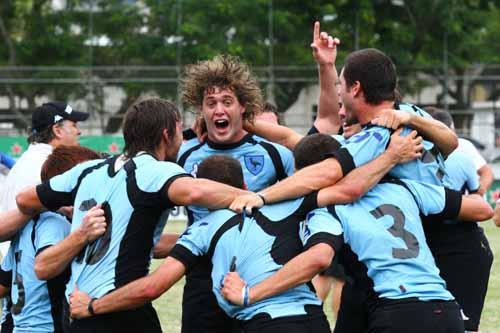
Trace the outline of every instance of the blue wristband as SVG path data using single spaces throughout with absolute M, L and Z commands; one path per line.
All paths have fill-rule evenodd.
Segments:
M 245 285 L 244 289 L 243 306 L 248 306 L 249 304 L 249 289 L 248 285 Z

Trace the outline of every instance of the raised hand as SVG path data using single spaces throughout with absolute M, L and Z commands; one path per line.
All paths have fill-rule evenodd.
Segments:
M 337 47 L 340 43 L 340 40 L 329 35 L 325 32 L 320 32 L 320 24 L 317 20 L 314 25 L 313 34 L 313 40 L 311 45 L 313 56 L 318 65 L 334 65 L 336 60 L 337 52 Z

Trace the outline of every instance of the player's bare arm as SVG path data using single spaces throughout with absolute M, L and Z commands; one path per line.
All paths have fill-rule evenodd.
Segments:
M 459 220 L 464 221 L 476 222 L 489 220 L 494 217 L 494 212 L 489 203 L 485 200 L 478 194 L 472 194 L 470 195 L 463 195 L 460 210 L 458 217 Z
M 0 241 L 5 241 L 9 240 L 22 228 L 31 220 L 32 216 L 24 214 L 17 209 L 14 209 L 0 213 Z

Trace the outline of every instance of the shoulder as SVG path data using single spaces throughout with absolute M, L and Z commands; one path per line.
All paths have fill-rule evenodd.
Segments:
M 252 138 L 255 142 L 255 143 L 260 145 L 266 150 L 270 148 L 277 150 L 283 157 L 283 155 L 288 156 L 288 155 L 293 156 L 293 153 L 286 147 L 280 144 L 273 142 L 267 140 L 261 137 L 254 135 L 253 134 Z
M 192 153 L 201 149 L 207 143 L 199 143 L 198 138 L 194 138 L 183 142 L 183 143 L 180 148 L 177 157 L 177 161 L 182 167 L 186 161 Z

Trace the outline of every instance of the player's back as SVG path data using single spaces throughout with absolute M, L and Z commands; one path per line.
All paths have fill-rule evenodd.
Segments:
M 50 190 L 64 193 L 74 198 L 74 211 L 72 231 L 79 227 L 87 210 L 98 204 L 102 204 L 106 214 L 106 232 L 96 241 L 86 246 L 84 250 L 72 263 L 72 275 L 66 291 L 66 296 L 70 295 L 75 285 L 94 297 L 99 297 L 116 288 L 147 274 L 151 257 L 151 250 L 156 240 L 160 235 L 167 220 L 160 221 L 160 216 L 172 205 L 168 199 L 165 185 L 171 179 L 185 174 L 181 167 L 173 163 L 158 161 L 150 154 L 142 154 L 124 162 L 121 168 L 117 157 L 83 163 L 65 173 L 50 180 Z
M 60 241 L 69 233 L 70 225 L 66 219 L 58 214 L 50 212 L 45 212 L 28 222 L 20 231 L 13 241 L 8 253 L 12 270 L 12 286 L 11 290 L 12 302 L 11 312 L 13 316 L 15 327 L 15 332 L 47 332 L 60 331 L 62 323 L 62 299 L 67 277 L 50 282 L 39 280 L 35 274 L 34 269 L 35 256 L 39 251 Z
M 394 299 L 415 297 L 421 300 L 439 299 L 444 300 L 454 299 L 446 289 L 444 281 L 439 277 L 439 273 L 426 241 L 421 223 L 420 214 L 439 214 L 446 208 L 444 188 L 427 184 L 407 180 L 401 181 L 394 180 L 389 182 L 381 182 L 355 203 L 335 207 L 335 212 L 344 229 L 344 239 L 366 268 L 366 274 L 372 285 L 363 287 L 373 289 L 378 297 Z

